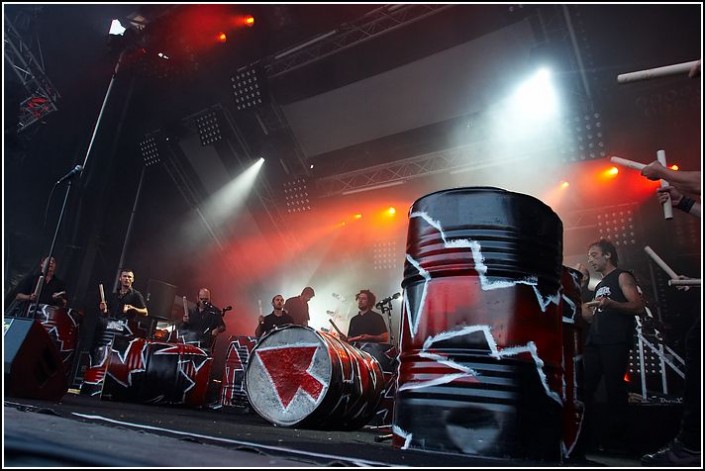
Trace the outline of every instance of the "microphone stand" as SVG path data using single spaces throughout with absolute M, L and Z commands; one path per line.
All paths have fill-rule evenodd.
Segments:
M 71 188 L 72 180 L 73 179 L 69 178 L 67 188 L 57 224 L 54 233 L 52 242 L 47 257 L 42 265 L 41 273 L 35 288 L 36 298 L 34 302 L 34 316 L 36 317 L 41 295 L 44 288 L 44 283 L 55 247 L 66 207 Z M 32 305 L 30 304 L 27 311 L 27 317 L 31 317 Z
M 382 310 L 382 314 L 387 314 L 389 326 L 389 343 L 393 345 L 394 341 L 392 331 L 392 318 L 391 314 L 392 308 L 392 298 L 387 301 L 382 301 L 376 305 Z

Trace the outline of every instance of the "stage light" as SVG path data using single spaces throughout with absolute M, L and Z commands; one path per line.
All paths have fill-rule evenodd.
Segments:
M 598 228 L 600 236 L 611 241 L 617 246 L 636 245 L 636 235 L 634 225 L 632 210 L 619 210 L 597 215 L 598 223 Z
M 679 170 L 679 166 L 675 164 L 674 164 L 670 166 L 671 169 L 675 171 L 678 171 Z
M 217 36 L 217 41 L 221 43 L 223 43 L 227 42 L 227 37 L 226 33 L 222 32 L 220 32 Z
M 606 156 L 605 150 L 604 137 L 602 129 L 601 117 L 599 113 L 585 113 L 581 116 L 574 116 L 565 121 L 565 128 L 567 131 L 566 140 L 561 151 L 563 155 L 563 161 L 568 162 L 573 162 L 590 160 L 602 158 Z
M 240 71 L 231 77 L 232 88 L 235 99 L 236 110 L 241 111 L 261 105 L 264 99 L 264 80 L 260 80 L 260 73 L 255 69 L 249 69 Z
M 353 217 L 355 219 L 360 219 L 364 216 L 360 213 L 356 213 Z
M 202 146 L 205 146 L 216 143 L 222 139 L 217 117 L 215 111 L 208 111 L 195 118 Z
M 244 18 L 244 22 L 245 26 L 250 27 L 254 26 L 255 22 L 255 18 L 251 15 L 249 15 Z
M 373 268 L 376 270 L 387 270 L 394 269 L 400 266 L 403 259 L 397 252 L 396 241 L 390 241 L 386 242 L 375 243 L 373 247 Z
M 286 206 L 289 214 L 311 211 L 311 202 L 306 179 L 300 178 L 290 182 L 283 183 L 283 188 Z
M 391 207 L 387 209 L 387 214 L 390 216 L 394 216 L 396 213 L 396 209 L 393 207 Z
M 139 143 L 139 147 L 144 160 L 145 166 L 150 167 L 148 166 L 154 165 L 160 162 L 160 158 L 154 133 L 150 135 L 146 135 L 143 140 Z
M 121 22 L 117 19 L 113 19 L 110 26 L 109 35 L 116 36 L 123 36 L 126 30 L 126 28 L 122 26 Z
M 567 189 L 569 186 L 570 185 L 569 182 L 565 181 L 562 181 L 560 184 L 561 189 Z

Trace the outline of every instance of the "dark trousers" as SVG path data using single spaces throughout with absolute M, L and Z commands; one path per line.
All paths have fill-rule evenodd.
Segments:
M 701 450 L 701 429 L 700 425 L 701 415 L 701 348 L 700 344 L 701 336 L 701 320 L 699 316 L 689 331 L 686 338 L 686 346 L 685 365 L 686 369 L 685 378 L 685 386 L 683 403 L 684 407 L 680 430 L 678 438 L 687 448 L 695 450 Z
M 583 354 L 584 367 L 585 405 L 585 425 L 584 432 L 587 436 L 588 443 L 596 444 L 598 442 L 605 446 L 622 447 L 626 445 L 627 437 L 628 389 L 624 377 L 628 370 L 630 345 L 624 344 L 611 344 L 609 345 L 586 345 Z M 607 428 L 609 436 L 600 436 L 595 418 L 595 394 L 602 378 L 604 378 L 607 398 Z

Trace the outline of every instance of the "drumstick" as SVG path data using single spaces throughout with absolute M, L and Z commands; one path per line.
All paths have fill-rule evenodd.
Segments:
M 341 337 L 345 338 L 348 337 L 344 335 L 340 330 L 332 319 L 329 319 L 329 321 L 333 326 L 337 332 Z
M 183 303 L 184 315 L 186 317 L 188 317 L 188 304 L 186 296 L 183 296 L 182 299 Z
M 668 199 L 663 203 L 664 219 L 669 220 L 673 218 L 672 205 L 670 196 L 667 192 Z M 657 159 L 659 163 L 665 167 L 667 167 L 665 152 L 664 150 L 657 150 Z M 661 188 L 669 186 L 669 183 L 665 180 L 661 179 Z
M 645 246 L 644 249 L 649 256 L 667 273 L 672 280 L 679 280 L 678 275 L 658 256 L 649 246 Z
M 672 279 L 668 281 L 669 286 L 700 286 L 701 284 L 701 279 L 682 279 L 684 280 L 678 279 Z
M 105 303 L 106 301 L 105 302 L 104 288 L 102 283 L 100 283 L 99 286 L 99 291 L 101 302 L 101 303 Z
M 35 291 L 33 293 L 35 297 L 35 300 L 39 295 L 39 293 L 43 286 L 44 280 L 44 276 L 42 275 L 39 276 L 37 284 L 35 287 Z
M 618 75 L 617 79 L 619 83 L 625 83 L 672 75 L 684 73 L 688 73 L 692 67 L 696 65 L 698 61 L 691 61 L 682 63 L 637 71 Z
M 637 170 L 642 170 L 646 165 L 639 162 L 634 161 L 614 156 L 613 155 L 610 159 L 613 163 Z
M 600 302 L 599 300 L 594 300 L 589 302 L 583 303 L 588 307 L 594 307 L 599 306 Z

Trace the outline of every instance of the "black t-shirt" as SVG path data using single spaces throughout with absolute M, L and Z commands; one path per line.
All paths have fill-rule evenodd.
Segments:
M 382 315 L 374 311 L 369 311 L 362 315 L 359 313 L 351 319 L 348 331 L 348 337 L 355 337 L 363 334 L 376 335 L 382 334 L 388 332 Z
M 189 310 L 189 323 L 183 322 L 180 327 L 182 330 L 189 331 L 193 333 L 190 339 L 200 341 L 205 346 L 210 345 L 212 335 L 211 333 L 213 329 L 221 327 L 225 330 L 225 325 L 221 311 L 216 307 L 210 304 L 205 306 L 203 310 L 200 310 L 196 307 Z
M 60 279 L 55 276 L 53 276 L 49 282 L 45 281 L 39 300 L 39 304 L 46 304 L 58 306 L 63 306 L 63 301 L 60 299 L 53 299 L 52 296 L 55 293 L 65 291 L 65 283 Z M 29 295 L 33 293 L 40 275 L 36 275 L 25 278 L 18 287 L 17 293 Z
M 289 324 L 294 324 L 293 318 L 286 313 L 284 313 L 280 316 L 276 316 L 273 312 L 268 315 L 264 317 L 261 336 L 278 326 Z
M 303 325 L 310 320 L 309 313 L 309 308 L 308 303 L 303 300 L 299 295 L 294 297 L 290 298 L 285 302 L 284 309 L 289 315 L 293 319 L 293 323 L 304 326 Z
M 609 308 L 602 310 L 596 309 L 595 314 L 588 333 L 587 345 L 614 344 L 632 344 L 634 338 L 636 321 L 634 315 L 618 310 Z M 633 276 L 629 272 L 617 268 L 602 279 L 595 288 L 594 299 L 605 297 L 618 302 L 628 302 L 619 285 L 619 277 L 623 273 Z
M 135 311 L 130 311 L 124 314 L 123 309 L 126 304 L 128 304 L 141 309 L 146 307 L 146 304 L 143 295 L 138 291 L 132 288 L 124 294 L 121 294 L 120 291 L 111 294 L 108 304 L 109 311 L 108 313 L 110 319 L 119 320 L 131 319 L 135 317 Z

